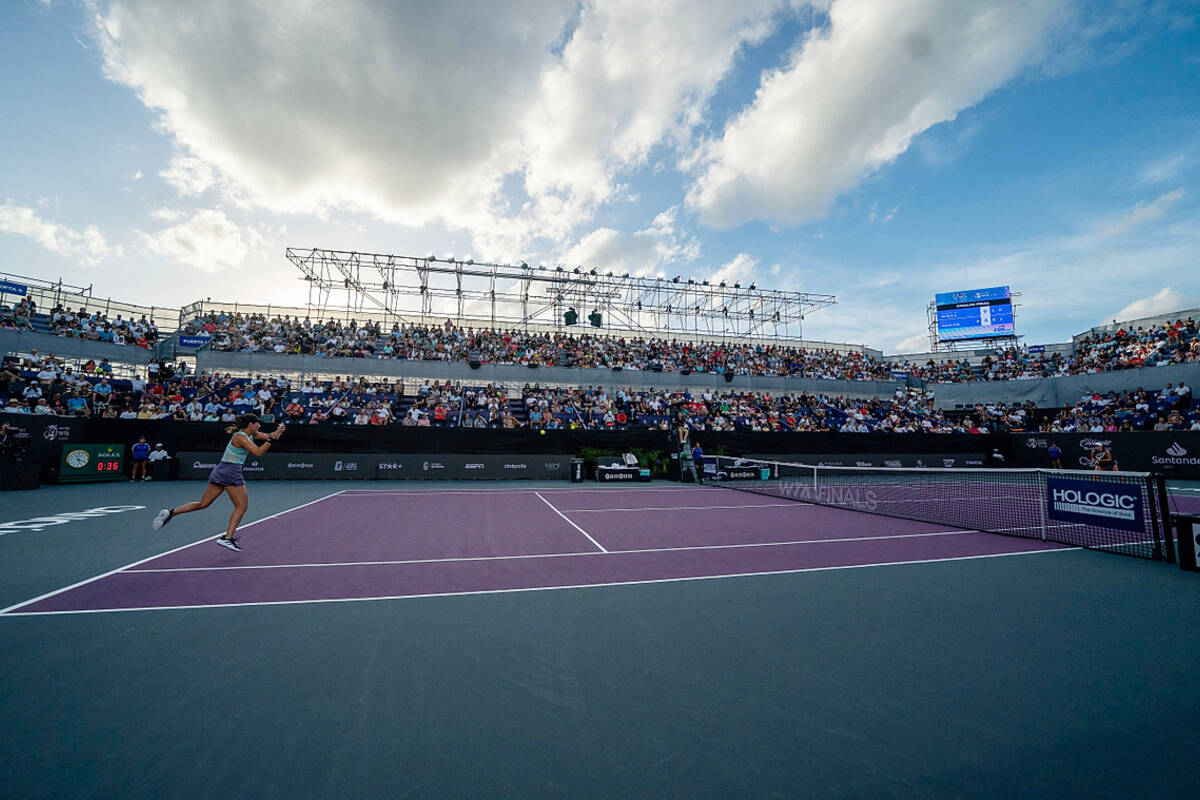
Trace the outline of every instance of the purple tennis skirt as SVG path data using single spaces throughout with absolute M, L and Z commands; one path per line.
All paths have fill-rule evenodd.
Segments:
M 241 464 L 223 461 L 218 463 L 209 475 L 208 482 L 214 484 L 221 486 L 241 486 L 245 483 L 243 477 Z

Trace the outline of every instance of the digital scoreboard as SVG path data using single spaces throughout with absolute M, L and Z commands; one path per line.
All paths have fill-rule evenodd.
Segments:
M 62 449 L 62 456 L 59 468 L 59 483 L 89 482 L 118 480 L 123 478 L 124 454 L 125 446 L 117 444 L 63 444 Z
M 1010 286 L 997 287 L 936 294 L 935 299 L 938 339 L 942 341 L 954 341 L 1008 337 L 1015 336 L 1014 319 Z

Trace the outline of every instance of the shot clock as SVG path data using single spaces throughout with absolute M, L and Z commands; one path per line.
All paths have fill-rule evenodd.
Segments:
M 59 471 L 59 483 L 90 482 L 118 480 L 123 477 L 124 455 L 125 446 L 116 444 L 64 444 Z

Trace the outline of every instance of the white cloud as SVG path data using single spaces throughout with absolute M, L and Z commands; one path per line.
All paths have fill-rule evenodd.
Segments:
M 1198 306 L 1198 300 L 1177 291 L 1166 285 L 1153 295 L 1136 300 L 1128 304 L 1100 323 L 1105 324 L 1111 320 L 1122 321 L 1132 320 L 1164 314 Z
M 573 266 L 578 265 L 639 275 L 651 275 L 667 266 L 693 262 L 700 257 L 700 246 L 697 240 L 681 234 L 677 229 L 677 209 L 673 207 L 656 216 L 649 227 L 627 235 L 610 227 L 597 229 L 582 237 L 578 243 L 565 252 L 562 263 Z
M 216 176 L 212 167 L 200 159 L 176 154 L 171 160 L 167 168 L 159 172 L 159 176 L 176 190 L 181 196 L 199 196 L 216 184 Z
M 1127 233 L 1138 226 L 1162 217 L 1178 204 L 1184 195 L 1184 190 L 1180 188 L 1164 194 L 1149 203 L 1140 203 L 1117 220 L 1106 225 L 1102 229 L 1103 234 L 1109 236 L 1119 236 Z
M 0 206 L 0 230 L 29 238 L 48 250 L 78 261 L 81 265 L 92 266 L 111 256 L 122 256 L 121 246 L 111 246 L 95 225 L 89 225 L 80 232 L 64 224 L 53 222 L 42 218 L 35 209 L 14 204 L 10 199 Z
M 894 349 L 890 351 L 899 354 L 903 354 L 924 353 L 929 352 L 930 346 L 929 337 L 928 333 L 917 333 L 896 342 Z
M 268 238 L 259 228 L 241 227 L 231 220 L 219 209 L 199 210 L 188 219 L 152 234 L 138 231 L 142 241 L 150 252 L 206 272 L 214 272 L 246 268 L 251 257 L 260 257 Z
M 740 253 L 706 278 L 713 284 L 718 284 L 723 281 L 730 285 L 737 283 L 748 284 L 756 278 L 756 271 L 759 261 L 744 253 Z
M 197 6 L 163 6 L 150 0 L 112 0 L 97 7 L 96 28 L 108 77 L 135 90 L 179 152 L 161 176 L 187 196 L 218 187 L 226 201 L 283 213 L 315 214 L 343 208 L 413 227 L 434 223 L 471 232 L 475 252 L 488 259 L 510 260 L 541 239 L 557 250 L 605 203 L 624 199 L 621 176 L 646 164 L 653 148 L 685 141 L 743 46 L 761 41 L 772 29 L 786 0 L 722 0 L 706 3 L 702 14 L 687 0 L 646 3 L 636 0 L 492 0 L 416 6 L 371 0 L 322 5 L 294 0 L 258 4 L 229 0 Z
M 828 27 L 810 32 L 784 68 L 765 74 L 753 103 L 727 125 L 721 136 L 703 143 L 693 164 L 699 173 L 688 194 L 688 205 L 701 211 L 701 221 L 719 227 L 731 227 L 755 218 L 794 225 L 823 215 L 837 196 L 904 152 L 916 136 L 979 102 L 1037 57 L 1065 0 L 997 0 L 969 3 L 952 0 L 835 0 L 830 8 Z

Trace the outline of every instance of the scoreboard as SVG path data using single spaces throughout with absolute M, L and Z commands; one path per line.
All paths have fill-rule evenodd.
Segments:
M 59 483 L 92 482 L 118 480 L 123 479 L 124 454 L 125 446 L 117 444 L 63 444 L 62 449 L 62 456 L 59 467 Z
M 938 338 L 943 341 L 953 341 L 1010 337 L 1015 335 L 1011 292 L 1008 286 L 935 294 Z

